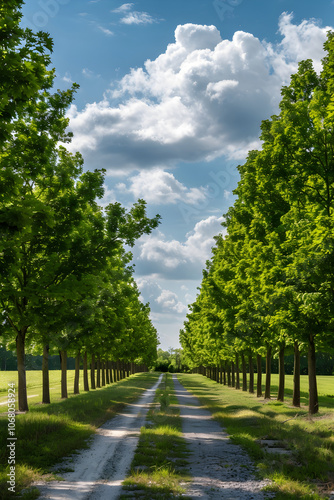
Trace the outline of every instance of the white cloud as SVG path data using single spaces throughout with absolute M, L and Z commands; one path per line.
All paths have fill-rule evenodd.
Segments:
M 65 74 L 66 75 L 61 78 L 64 82 L 72 84 L 73 82 L 72 78 L 70 74 L 71 73 L 66 72 Z
M 182 314 L 187 311 L 187 306 L 180 301 L 176 293 L 175 293 L 170 290 L 162 288 L 156 281 L 146 278 L 137 278 L 138 287 L 145 300 L 148 300 L 150 303 L 150 308 L 153 314 L 164 314 L 174 312 L 172 313 Z
M 108 36 L 112 36 L 115 34 L 110 30 L 108 29 L 103 27 L 103 26 L 98 25 L 98 28 L 100 31 Z
M 117 201 L 115 195 L 114 190 L 110 189 L 108 186 L 104 185 L 104 195 L 102 199 L 98 201 L 98 204 L 103 207 L 105 207 L 109 204 L 111 203 L 115 203 Z
M 173 174 L 169 173 L 157 168 L 150 172 L 144 171 L 131 178 L 131 184 L 128 189 L 124 183 L 119 183 L 116 187 L 122 192 L 131 192 L 135 198 L 144 198 L 149 204 L 174 204 L 180 201 L 190 204 L 197 204 L 206 200 L 206 190 L 203 188 L 188 188 L 178 181 Z
M 81 112 L 72 105 L 69 115 L 74 136 L 72 148 L 83 153 L 87 166 L 91 168 L 98 163 L 111 171 L 121 168 L 125 171 L 172 165 L 179 161 L 191 161 L 211 160 L 222 155 L 236 159 L 244 159 L 248 150 L 261 146 L 258 139 L 261 120 L 269 117 L 278 110 L 281 86 L 288 83 L 290 74 L 297 69 L 297 63 L 303 58 L 314 58 L 317 70 L 324 54 L 322 48 L 328 28 L 321 28 L 314 20 L 304 21 L 298 25 L 293 24 L 291 15 L 285 13 L 279 19 L 279 29 L 282 39 L 278 44 L 270 44 L 242 31 L 236 32 L 231 40 L 222 39 L 216 27 L 188 24 L 176 27 L 175 42 L 168 45 L 167 50 L 154 60 L 147 60 L 143 68 L 133 69 L 120 81 L 118 87 L 107 93 L 103 102 L 90 104 Z M 123 4 L 123 11 L 131 12 L 132 4 Z
M 187 306 L 183 304 L 183 303 L 179 301 L 177 295 L 173 292 L 169 290 L 164 289 L 158 297 L 157 296 L 156 303 L 161 304 L 164 310 L 170 310 L 175 312 L 181 314 L 187 311 Z
M 134 11 L 129 13 L 119 21 L 122 22 L 120 23 L 129 25 L 133 24 L 137 25 L 142 24 L 151 24 L 157 22 L 151 15 L 145 12 L 140 12 Z
M 82 74 L 87 78 L 100 78 L 101 75 L 97 74 L 96 74 L 92 71 L 87 68 L 85 68 L 82 70 Z
M 192 231 L 186 234 L 186 242 L 181 242 L 177 240 L 168 240 L 163 233 L 158 231 L 152 235 L 142 237 L 137 244 L 140 249 L 140 254 L 136 264 L 137 271 L 143 269 L 143 274 L 147 273 L 145 266 L 140 265 L 141 261 L 146 264 L 151 273 L 168 278 L 187 279 L 196 279 L 194 273 L 198 274 L 200 270 L 204 267 L 206 260 L 210 259 L 211 255 L 211 250 L 215 243 L 213 237 L 224 231 L 221 225 L 223 217 L 211 216 L 197 223 Z
M 272 44 L 268 44 L 267 48 L 272 64 L 274 71 L 279 75 L 282 80 L 288 79 L 291 73 L 297 71 L 297 62 L 309 58 L 313 59 L 315 68 L 318 73 L 321 69 L 321 60 L 324 55 L 323 46 L 326 36 L 326 32 L 332 28 L 329 27 L 321 28 L 316 20 L 304 20 L 297 26 L 292 23 L 293 14 L 283 13 L 279 20 L 279 31 L 283 37 L 282 41 L 276 49 Z
M 111 11 L 112 13 L 121 14 L 125 15 L 118 21 L 122 24 L 130 25 L 151 24 L 158 22 L 155 18 L 152 17 L 149 13 L 145 12 L 141 12 L 133 10 L 134 3 L 126 3 Z
M 126 3 L 124 4 L 123 4 L 119 7 L 111 11 L 111 12 L 116 13 L 123 13 L 128 11 L 131 10 L 134 5 L 133 3 Z

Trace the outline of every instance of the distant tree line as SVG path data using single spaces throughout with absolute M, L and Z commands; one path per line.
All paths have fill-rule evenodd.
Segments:
M 183 350 L 179 348 L 170 348 L 166 351 L 160 348 L 159 348 L 157 352 L 157 359 L 155 360 L 154 367 L 155 371 L 168 372 L 172 373 L 181 372 L 185 372 L 189 371 L 189 368 L 185 362 L 183 352 Z
M 265 399 L 270 397 L 270 376 L 273 356 L 278 359 L 279 375 L 278 400 L 283 401 L 286 364 L 286 355 L 294 355 L 294 382 L 293 405 L 300 406 L 300 379 L 302 354 L 307 356 L 307 370 L 309 381 L 309 410 L 311 414 L 318 412 L 317 371 L 316 361 L 326 360 L 324 371 L 333 373 L 334 333 L 334 70 L 334 35 L 330 31 L 324 46 L 326 52 L 320 75 L 316 74 L 311 59 L 300 62 L 297 73 L 292 75 L 290 85 L 283 87 L 281 92 L 280 113 L 262 122 L 262 149 L 249 152 L 246 163 L 239 166 L 240 181 L 235 192 L 237 199 L 225 217 L 226 236 L 218 235 L 212 257 L 204 271 L 200 290 L 180 334 L 180 341 L 189 364 L 201 370 L 208 369 L 222 381 L 235 377 L 235 385 L 247 389 L 246 369 L 249 371 L 249 391 L 254 392 L 254 372 L 257 372 L 257 395 L 262 397 L 262 358 L 266 362 Z

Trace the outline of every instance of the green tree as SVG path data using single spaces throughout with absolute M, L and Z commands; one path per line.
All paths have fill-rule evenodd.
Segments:
M 53 81 L 53 72 L 48 70 L 53 43 L 48 34 L 41 32 L 35 34 L 29 29 L 23 29 L 20 25 L 22 15 L 21 10 L 24 0 L 2 0 L 0 7 L 0 146 L 9 137 L 13 126 L 13 120 L 20 116 L 27 103 L 38 97 L 40 89 L 50 89 Z
M 41 314 L 41 308 L 81 295 L 83 278 L 104 268 L 107 260 L 124 242 L 131 246 L 141 234 L 150 232 L 159 222 L 159 215 L 151 220 L 146 216 L 144 200 L 139 200 L 128 212 L 117 203 L 109 205 L 104 212 L 95 201 L 103 196 L 104 170 L 83 173 L 82 168 L 83 161 L 79 153 L 72 155 L 59 142 L 69 142 L 70 136 L 66 130 L 68 120 L 64 117 L 77 86 L 70 90 L 52 95 L 44 91 L 37 102 L 31 101 L 15 124 L 15 133 L 6 142 L 0 157 L 1 170 L 0 195 L 0 232 L 1 305 L 7 321 L 12 327 L 16 337 L 19 383 L 19 406 L 22 411 L 28 410 L 27 400 L 24 361 L 25 342 L 28 329 L 37 322 L 36 316 Z

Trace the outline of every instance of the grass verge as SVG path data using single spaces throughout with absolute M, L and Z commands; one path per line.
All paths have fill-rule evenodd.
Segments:
M 51 468 L 63 458 L 73 453 L 77 450 L 87 447 L 87 440 L 100 425 L 111 418 L 127 404 L 139 398 L 142 393 L 157 381 L 159 374 L 155 373 L 143 373 L 134 375 L 117 383 L 46 405 L 30 405 L 29 413 L 16 415 L 15 430 L 16 443 L 15 452 L 15 471 L 16 495 L 29 486 L 35 480 L 47 477 L 52 478 Z M 15 495 L 9 491 L 7 482 L 9 470 L 7 441 L 8 433 L 8 415 L 0 417 L 0 500 L 12 499 Z M 25 500 L 37 498 L 37 490 L 25 493 Z
M 142 427 L 138 445 L 132 465 L 130 474 L 123 484 L 123 492 L 119 499 L 124 500 L 136 498 L 147 500 L 185 499 L 185 485 L 190 480 L 186 470 L 187 460 L 186 444 L 182 436 L 181 425 L 181 418 L 177 406 L 177 400 L 174 395 L 174 386 L 171 374 L 164 374 L 164 378 L 157 391 L 154 406 L 149 412 L 147 417 L 146 426 Z
M 230 435 L 233 441 L 243 446 L 256 463 L 261 476 L 271 479 L 273 483 L 270 489 L 275 492 L 277 500 L 297 499 L 308 500 L 317 500 L 329 497 L 329 492 L 334 490 L 334 411 L 332 407 L 325 407 L 326 397 L 319 398 L 321 410 L 316 416 L 310 416 L 305 408 L 295 408 L 290 405 L 272 400 L 261 400 L 252 394 L 221 385 L 200 375 L 179 374 L 178 377 L 181 383 L 207 407 Z M 267 453 L 260 443 L 261 439 L 273 439 L 278 441 L 281 447 L 290 450 L 288 455 L 271 454 Z

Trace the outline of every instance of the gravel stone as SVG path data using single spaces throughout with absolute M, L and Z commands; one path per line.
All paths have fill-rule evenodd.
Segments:
M 274 498 L 274 493 L 260 491 L 271 482 L 267 480 L 257 480 L 256 475 L 256 468 L 248 455 L 239 445 L 233 444 L 229 436 L 213 418 L 209 411 L 201 408 L 199 400 L 191 395 L 180 383 L 175 374 L 173 377 L 176 394 L 179 402 L 183 434 L 191 453 L 188 459 L 190 474 L 194 477 L 186 495 L 194 499 L 200 498 L 206 500 L 263 500 L 269 498 Z

